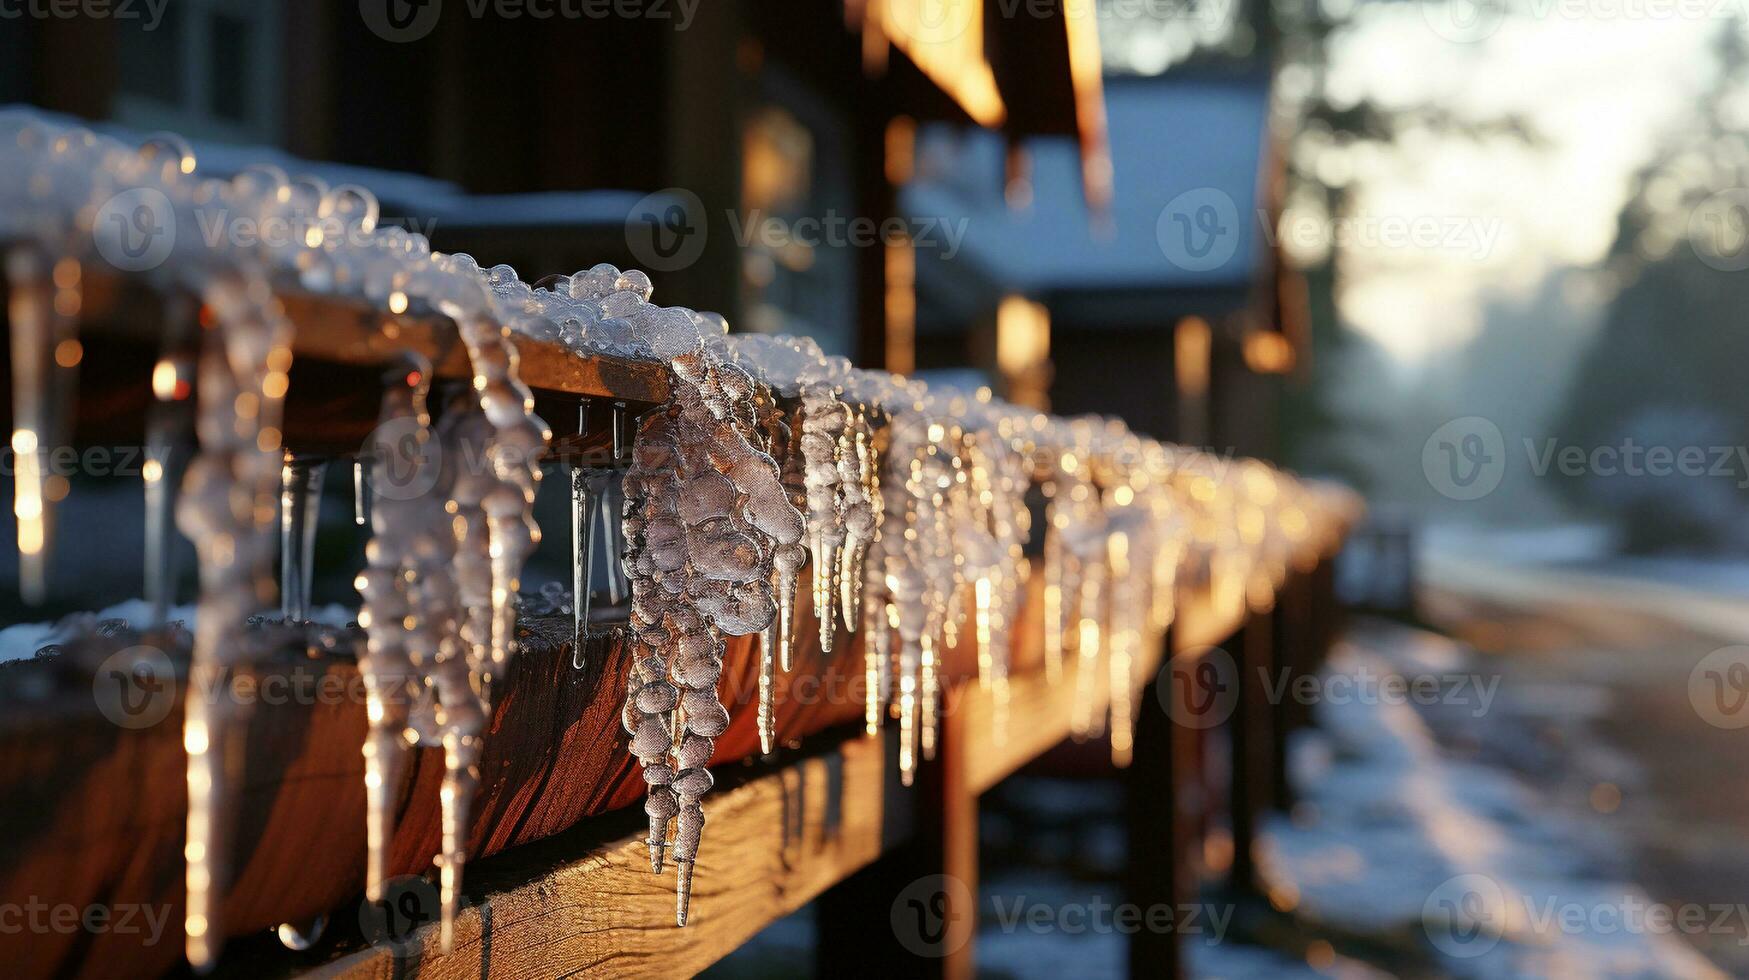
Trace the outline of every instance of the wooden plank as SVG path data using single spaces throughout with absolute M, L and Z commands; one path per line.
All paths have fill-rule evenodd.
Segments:
M 725 956 L 771 922 L 798 909 L 831 885 L 870 863 L 881 853 L 884 831 L 885 740 L 856 737 L 723 792 L 713 793 L 695 884 L 691 922 L 684 930 L 674 926 L 673 871 L 652 875 L 640 832 L 567 856 L 554 867 L 539 866 L 562 837 L 539 848 L 540 853 L 491 868 L 491 875 L 514 883 L 478 896 L 459 916 L 453 951 L 441 953 L 435 924 L 419 927 L 396 951 L 381 945 L 334 960 L 307 975 L 334 978 L 424 977 L 433 980 L 475 980 L 480 977 L 551 977 L 582 971 L 600 975 L 671 978 L 693 974 Z M 885 908 L 867 912 L 885 921 Z
M 967 771 L 968 784 L 975 793 L 982 793 L 1054 745 L 1070 737 L 1075 690 L 1072 657 L 1065 656 L 1063 681 L 1052 685 L 1040 669 L 1010 678 L 1007 726 L 997 725 L 998 707 L 994 694 L 972 683 L 955 692 L 951 701 L 953 714 L 961 719 L 973 744 Z M 1184 649 L 1215 646 L 1234 633 L 1244 621 L 1243 609 L 1205 586 L 1183 591 L 1176 628 Z M 1140 650 L 1132 674 L 1143 697 L 1160 666 L 1163 651 L 1160 647 Z M 1109 674 L 1102 661 L 1094 679 L 1094 711 L 1106 710 L 1110 693 Z M 1023 632 L 1023 642 L 1042 651 L 1042 632 L 1029 628 Z
M 387 364 L 407 351 L 429 358 L 437 376 L 467 379 L 470 375 L 466 354 L 452 322 L 442 318 L 397 317 L 320 297 L 290 294 L 281 296 L 281 302 L 298 329 L 294 341 L 294 360 L 307 358 L 351 365 Z M 601 356 L 582 356 L 558 344 L 517 334 L 511 336 L 520 356 L 519 377 L 533 389 L 651 404 L 666 400 L 668 370 L 663 363 Z
M 173 929 L 181 922 L 184 770 L 179 710 L 141 728 L 118 728 L 97 711 L 89 668 L 54 658 L 6 664 L 0 672 L 8 690 L 46 692 L 0 716 L 0 894 L 38 897 L 52 905 L 129 904 L 169 910 Z M 223 921 L 229 935 L 244 935 L 342 908 L 362 891 L 364 844 L 362 744 L 366 723 L 356 665 L 344 658 L 308 659 L 300 656 L 259 673 L 295 679 L 285 703 L 256 703 L 247 723 L 247 765 L 237 795 L 236 878 L 225 901 Z M 637 805 L 644 789 L 618 719 L 629 661 L 621 643 L 592 644 L 584 671 L 571 668 L 568 618 L 528 618 L 522 652 L 501 681 L 486 736 L 468 850 L 475 859 L 552 837 L 590 817 Z M 814 630 L 801 630 L 794 673 L 778 676 L 776 706 L 779 740 L 794 740 L 862 717 L 860 652 L 846 637 L 836 655 L 822 655 Z M 30 975 L 109 976 L 121 971 L 156 975 L 174 967 L 181 945 L 112 931 L 100 934 L 0 935 L 0 957 Z M 399 823 L 390 850 L 391 874 L 418 874 L 428 869 L 439 844 L 438 788 L 442 766 L 436 749 L 425 749 L 406 768 Z M 720 687 L 732 718 L 712 761 L 720 775 L 758 752 L 756 713 L 758 650 L 752 637 L 731 640 Z M 812 623 L 805 579 L 797 616 Z M 961 676 L 971 664 L 949 663 Z
M 54 697 L 0 720 L 9 735 L 0 744 L 0 892 L 71 905 L 137 903 L 179 912 L 183 799 L 178 714 L 146 729 L 119 729 L 96 715 L 89 676 L 70 663 L 8 664 L 6 672 L 41 672 Z M 587 671 L 572 671 L 564 623 L 529 620 L 523 655 L 506 676 L 488 733 L 469 849 L 477 859 L 520 847 L 514 888 L 538 887 L 552 872 L 525 862 L 623 817 L 608 812 L 635 805 L 642 789 L 616 719 L 627 665 L 616 643 L 591 650 Z M 239 790 L 238 876 L 226 900 L 225 925 L 234 935 L 341 909 L 357 898 L 362 875 L 362 704 L 344 697 L 319 703 L 263 706 L 250 721 L 247 779 Z M 922 804 L 931 810 L 917 825 L 937 836 L 931 874 L 950 868 L 976 886 L 976 796 L 1068 735 L 1074 685 L 1044 682 L 1037 596 L 1029 598 L 1019 627 L 1007 735 L 998 738 L 993 697 L 978 686 L 969 645 L 943 650 L 946 685 L 943 757 L 925 769 L 925 784 L 940 783 L 938 793 L 898 792 L 885 765 L 842 770 L 825 792 L 807 770 L 789 769 L 796 792 L 785 800 L 833 799 L 884 814 Z M 818 855 L 718 827 L 740 811 L 723 809 L 728 792 L 714 796 L 698 895 L 717 895 L 711 879 L 723 872 L 727 926 L 677 961 L 700 966 L 882 852 L 863 843 L 827 844 L 816 873 L 791 866 L 814 863 Z M 777 705 L 781 737 L 791 739 L 861 719 L 860 644 L 841 636 L 839 653 L 826 658 L 803 628 L 795 674 L 780 676 Z M 111 933 L 98 936 L 0 937 L 0 956 L 29 973 L 102 976 L 123 968 L 153 974 L 174 966 L 177 943 L 142 947 L 136 938 Z M 425 757 L 409 767 L 391 865 L 395 873 L 420 873 L 437 849 L 437 764 Z M 755 754 L 756 650 L 751 640 L 732 642 L 721 684 L 733 721 L 717 745 L 719 767 Z M 645 895 L 642 905 L 618 898 L 570 911 L 572 921 L 636 934 L 673 935 L 671 891 L 645 874 L 613 895 Z M 1243 611 L 1200 587 L 1186 589 L 1177 632 L 1186 648 L 1221 642 L 1237 627 Z M 517 961 L 508 943 L 489 940 L 500 922 L 494 913 L 479 921 L 474 965 L 509 970 Z M 304 671 L 350 691 L 356 667 L 334 658 L 299 661 Z M 734 862 L 758 868 L 778 897 L 754 905 L 743 899 Z M 1158 669 L 1160 651 L 1145 651 L 1135 674 L 1139 687 Z M 943 972 L 964 976 L 970 969 L 970 949 L 940 964 Z M 611 848 L 570 853 L 559 870 L 614 852 Z M 688 930 L 703 928 L 719 906 L 705 900 Z M 421 956 L 417 971 L 448 969 L 446 956 Z M 884 821 L 871 834 L 891 846 L 901 831 Z M 1097 671 L 1098 705 L 1103 707 L 1105 670 Z M 545 955 L 537 933 L 529 933 L 532 955 Z M 798 620 L 810 622 L 805 584 Z M 522 972 L 545 975 L 539 959 Z
M 834 915 L 866 917 L 867 935 L 891 940 L 891 902 L 924 875 L 947 875 L 956 885 L 940 890 L 947 902 L 977 894 L 977 797 L 1000 779 L 1069 736 L 1073 684 L 1048 684 L 1036 659 L 1040 636 L 1029 627 L 1015 659 L 1034 668 L 1014 678 L 1008 738 L 999 740 L 992 724 L 994 703 L 968 669 L 975 661 L 966 645 L 943 651 L 950 668 L 937 759 L 922 764 L 917 787 L 901 789 L 891 775 L 890 728 L 878 739 L 852 738 L 826 751 L 713 796 L 696 887 L 694 922 L 682 931 L 673 928 L 672 876 L 652 877 L 639 831 L 553 859 L 554 850 L 586 832 L 588 824 L 479 866 L 499 887 L 469 883 L 480 896 L 458 925 L 456 949 L 439 953 L 434 932 L 423 926 L 404 955 L 375 947 L 326 964 L 313 975 L 328 977 L 433 978 L 548 976 L 581 969 L 618 975 L 686 974 L 704 968 L 774 921 L 889 853 L 911 854 L 913 858 L 875 878 L 849 902 L 828 903 Z M 975 907 L 947 909 L 943 922 L 966 936 L 943 935 L 928 957 L 900 945 L 894 950 L 907 970 L 949 977 L 972 976 L 976 914 Z M 1241 609 L 1218 606 L 1206 589 L 1188 591 L 1177 635 L 1221 641 L 1241 623 Z M 1135 676 L 1144 691 L 1163 661 L 1161 650 L 1146 651 Z
M 297 329 L 293 339 L 294 364 L 304 359 L 351 366 L 383 366 L 410 352 L 428 359 L 439 377 L 470 378 L 466 352 L 452 321 L 440 316 L 392 315 L 353 300 L 285 290 L 277 298 Z M 532 388 L 552 392 L 653 404 L 666 400 L 669 373 L 665 363 L 577 353 L 557 343 L 513 333 L 512 338 L 520 357 L 520 377 Z M 162 300 L 138 281 L 105 274 L 93 266 L 85 280 L 85 329 L 133 341 L 154 343 L 163 330 L 158 308 Z M 150 372 L 140 371 L 140 384 L 146 384 Z

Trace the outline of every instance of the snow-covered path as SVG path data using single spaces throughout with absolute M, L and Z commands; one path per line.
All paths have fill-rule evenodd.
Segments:
M 1610 704 L 1581 677 L 1551 700 L 1549 687 L 1514 672 L 1511 662 L 1482 655 L 1433 634 L 1364 622 L 1331 659 L 1331 674 L 1469 677 L 1476 683 L 1498 682 L 1498 698 L 1488 710 L 1443 701 L 1427 704 L 1328 698 L 1317 705 L 1318 726 L 1295 745 L 1295 776 L 1303 796 L 1293 819 L 1275 819 L 1268 829 L 1266 865 L 1274 882 L 1297 900 L 1295 915 L 1333 934 L 1394 949 L 1445 975 L 1482 977 L 1559 976 L 1726 976 L 1696 950 L 1749 937 L 1749 901 L 1657 901 L 1634 881 L 1633 849 L 1595 808 L 1582 818 L 1561 793 L 1561 783 L 1591 779 L 1583 770 L 1599 763 L 1556 752 L 1516 774 L 1493 745 L 1548 737 L 1538 726 L 1559 725 L 1563 738 L 1588 738 L 1587 725 Z M 1614 813 L 1622 787 L 1599 781 L 1597 807 Z M 1632 762 L 1614 758 L 1603 767 L 1629 772 Z

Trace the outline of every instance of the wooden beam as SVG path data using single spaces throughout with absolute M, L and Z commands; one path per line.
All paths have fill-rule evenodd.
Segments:
M 1174 724 L 1167 711 L 1145 704 L 1138 716 L 1131 767 L 1123 774 L 1127 852 L 1124 880 L 1126 901 L 1138 908 L 1173 907 L 1193 897 L 1187 888 L 1189 867 L 1186 822 L 1180 819 L 1182 790 L 1193 770 L 1179 769 L 1177 744 L 1194 737 L 1194 729 Z M 1127 942 L 1129 976 L 1176 980 L 1185 975 L 1184 950 L 1178 931 L 1149 929 L 1133 931 Z M 1170 631 L 1161 644 L 1166 652 L 1174 649 L 1175 639 Z
M 999 709 L 993 692 L 983 690 L 975 683 L 964 686 L 951 703 L 953 716 L 961 720 L 975 745 L 967 767 L 968 786 L 980 794 L 1053 746 L 1071 737 L 1070 720 L 1075 693 L 1073 657 L 1065 656 L 1064 679 L 1053 685 L 1039 669 L 1012 677 L 1009 684 L 1008 724 L 1000 729 L 996 723 Z M 1185 590 L 1177 621 L 1177 632 L 1184 649 L 1217 645 L 1238 630 L 1245 617 L 1239 604 L 1222 600 L 1213 589 Z M 1139 652 L 1132 675 L 1144 693 L 1161 665 L 1164 647 L 1148 647 Z M 1094 680 L 1094 712 L 1106 710 L 1110 696 L 1109 672 L 1102 661 Z M 1030 629 L 1024 633 L 1033 646 L 1042 644 L 1042 632 Z
M 443 318 L 396 317 L 318 297 L 286 294 L 280 298 L 297 329 L 294 345 L 294 361 L 305 358 L 354 365 L 388 364 L 404 352 L 415 352 L 429 359 L 437 376 L 470 378 L 468 359 L 452 322 Z M 511 338 L 520 356 L 520 378 L 533 389 L 654 404 L 665 400 L 667 389 L 667 368 L 665 363 L 599 356 L 581 356 L 561 345 L 514 333 Z
M 596 975 L 667 978 L 694 974 L 727 955 L 770 923 L 798 909 L 833 884 L 873 861 L 881 853 L 886 810 L 883 797 L 888 763 L 884 740 L 855 737 L 711 797 L 708 827 L 697 870 L 691 925 L 674 927 L 674 872 L 652 875 L 641 832 L 572 853 L 551 866 L 545 862 L 567 837 L 555 838 L 486 871 L 508 885 L 479 895 L 460 913 L 453 951 L 441 953 L 435 923 L 420 927 L 394 950 L 383 945 L 342 957 L 308 974 L 315 977 L 471 980 L 485 976 L 561 976 L 583 971 Z M 866 912 L 885 922 L 886 908 Z
M 293 341 L 294 364 L 305 360 L 356 367 L 387 366 L 409 352 L 429 359 L 438 377 L 470 378 L 467 356 L 453 322 L 442 316 L 391 315 L 361 302 L 286 290 L 277 296 L 296 329 Z M 514 333 L 511 338 L 519 354 L 521 380 L 540 391 L 653 404 L 666 400 L 669 370 L 664 362 L 579 354 L 557 343 Z M 141 282 L 105 274 L 93 265 L 85 282 L 86 300 L 84 318 L 109 333 L 137 341 L 150 341 L 162 332 L 157 311 L 159 300 Z M 139 384 L 146 385 L 150 372 L 141 367 Z

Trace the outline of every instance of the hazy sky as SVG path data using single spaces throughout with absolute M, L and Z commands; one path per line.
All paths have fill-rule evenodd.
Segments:
M 1378 340 L 1408 371 L 1431 365 L 1441 352 L 1462 345 L 1478 328 L 1481 308 L 1490 291 L 1522 294 L 1558 265 L 1591 265 L 1605 255 L 1632 172 L 1650 156 L 1661 137 L 1684 123 L 1715 73 L 1710 47 L 1731 4 L 1664 21 L 1633 16 L 1634 0 L 1582 0 L 1592 11 L 1582 19 L 1572 16 L 1581 0 L 1527 0 L 1482 41 L 1462 43 L 1441 36 L 1418 3 L 1382 5 L 1334 49 L 1332 94 L 1366 95 L 1407 105 L 1434 102 L 1481 119 L 1518 112 L 1542 135 L 1542 146 L 1411 137 L 1387 155 L 1344 155 L 1328 165 L 1356 176 L 1358 221 L 1325 232 L 1349 236 L 1343 310 L 1353 326 Z M 1300 235 L 1314 242 L 1322 226 L 1301 218 Z M 1293 236 L 1296 216 L 1287 215 L 1283 235 Z

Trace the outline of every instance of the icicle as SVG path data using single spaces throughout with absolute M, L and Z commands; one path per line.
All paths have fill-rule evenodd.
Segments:
M 623 572 L 615 558 L 625 550 L 620 518 L 623 514 L 623 500 L 614 489 L 614 482 L 608 479 L 596 492 L 597 500 L 596 511 L 599 521 L 599 538 L 607 555 L 606 574 L 609 602 L 616 606 L 624 600 L 627 590 Z
M 21 595 L 27 604 L 38 605 L 45 599 L 48 542 L 47 462 L 52 435 L 49 431 L 52 352 L 52 287 L 47 259 L 33 247 L 18 246 L 8 252 L 5 265 L 9 286 L 9 315 L 13 393 L 13 428 L 11 443 L 15 459 L 14 496 Z
M 919 735 L 918 707 L 923 638 L 919 637 L 914 640 L 901 634 L 900 649 L 899 690 L 899 756 L 898 761 L 902 784 L 906 786 L 912 785 L 916 769 Z
M 996 670 L 995 661 L 996 657 L 992 639 L 992 582 L 988 574 L 977 578 L 974 583 L 975 621 L 975 634 L 980 687 L 987 692 L 992 689 Z
M 414 703 L 422 689 L 414 656 L 432 656 L 439 643 L 453 644 L 458 598 L 443 566 L 455 554 L 455 540 L 441 502 L 449 496 L 440 473 L 431 473 L 432 491 L 423 495 L 399 492 L 420 484 L 422 470 L 434 465 L 424 446 L 435 437 L 427 408 L 429 366 L 421 364 L 411 372 L 396 370 L 387 372 L 379 422 L 364 453 L 379 475 L 368 484 L 377 497 L 368 511 L 373 533 L 366 549 L 367 566 L 354 581 L 362 600 L 358 620 L 368 637 L 359 662 L 367 698 L 368 733 L 364 744 L 367 842 L 366 898 L 380 902 L 387 873 L 387 855 L 394 829 L 394 807 L 411 742 L 420 736 L 411 725 Z M 442 596 L 448 611 L 434 622 L 420 622 L 410 590 L 424 572 L 442 576 L 442 580 L 422 583 L 432 596 Z M 435 720 L 421 718 L 419 728 L 435 729 Z M 414 429 L 411 441 L 400 437 L 410 425 Z
M 459 882 L 465 860 L 465 829 L 450 834 L 447 828 L 464 822 L 474 786 L 465 776 L 465 740 L 474 738 L 483 724 L 492 676 L 509 654 L 509 638 L 497 632 L 513 614 L 497 604 L 505 583 L 505 562 L 500 560 L 488 500 L 502 491 L 492 473 L 472 470 L 461 462 L 487 455 L 495 431 L 486 414 L 475 408 L 471 398 L 466 398 L 443 417 L 444 464 L 455 469 L 446 481 L 452 489 L 446 508 L 452 515 L 459 646 L 455 654 L 432 662 L 413 659 L 437 697 L 441 721 L 434 730 L 422 731 L 420 741 L 429 745 L 434 739 L 445 748 L 446 774 L 440 799 L 445 846 L 436 859 L 440 875 L 440 935 L 448 936 L 456 910 Z
M 1100 652 L 1101 580 L 1104 572 L 1098 564 L 1082 565 L 1079 576 L 1080 594 L 1077 606 L 1076 686 L 1071 715 L 1071 734 L 1079 741 L 1093 736 L 1095 732 L 1096 669 Z
M 590 597 L 592 588 L 594 551 L 593 534 L 600 502 L 599 495 L 592 492 L 589 470 L 580 465 L 573 464 L 570 470 L 571 508 L 572 605 L 574 622 L 573 653 L 573 668 L 581 668 L 585 642 L 589 634 Z
M 200 356 L 198 425 L 202 450 L 193 461 L 176 509 L 177 520 L 200 554 L 201 591 L 188 689 L 209 690 L 229 665 L 250 657 L 242 627 L 272 580 L 264 572 L 273 550 L 272 503 L 279 473 L 279 411 L 290 361 L 289 326 L 278 312 L 262 279 L 222 272 L 206 282 L 205 300 L 219 326 Z M 228 885 L 227 836 L 223 825 L 230 804 L 229 765 L 236 707 L 225 699 L 191 698 L 185 702 L 184 745 L 187 752 L 189 803 L 187 820 L 185 933 L 187 957 L 198 971 L 210 967 L 222 938 L 217 899 Z M 247 416 L 237 411 L 239 404 L 254 409 Z
M 861 617 L 861 595 L 865 580 L 864 568 L 867 552 L 878 534 L 880 520 L 878 471 L 875 462 L 866 412 L 858 409 L 840 439 L 839 467 L 842 520 L 847 536 L 839 576 L 841 587 L 841 613 L 847 630 L 854 632 Z
M 760 663 L 757 716 L 758 729 L 762 754 L 770 755 L 774 749 L 775 739 L 774 687 L 775 680 L 777 619 L 774 615 L 773 621 L 761 632 L 760 649 Z
M 366 485 L 365 465 L 362 459 L 355 458 L 352 465 L 353 477 L 354 505 L 354 522 L 356 526 L 366 526 L 368 522 L 367 503 L 368 489 Z
M 1131 617 L 1134 583 L 1130 581 L 1129 538 L 1124 532 L 1111 534 L 1108 543 L 1110 585 L 1107 594 L 1105 634 L 1108 638 L 1110 681 L 1110 740 L 1113 764 L 1120 769 L 1129 766 L 1133 750 L 1134 710 L 1131 698 L 1133 682 Z
M 840 452 L 848 413 L 831 388 L 823 384 L 805 385 L 802 393 L 803 409 L 800 444 L 804 465 L 809 545 L 812 560 L 813 612 L 818 621 L 821 649 L 827 654 L 833 650 L 838 593 L 836 578 L 839 568 L 838 550 L 845 540 L 844 511 L 845 502 L 841 494 Z
M 883 662 L 887 654 L 884 644 L 886 637 L 884 629 L 871 628 L 864 635 L 865 735 L 876 736 L 881 728 L 881 691 Z M 871 617 L 871 627 L 875 617 Z
M 192 415 L 196 357 L 191 347 L 196 333 L 194 300 L 177 289 L 164 297 L 164 313 L 167 329 L 160 356 L 153 368 L 151 380 L 153 399 L 146 422 L 146 461 L 142 469 L 145 500 L 145 559 L 144 596 L 151 610 L 153 626 L 163 627 L 175 602 L 177 576 L 173 535 L 175 489 L 180 486 L 194 440 Z
M 478 784 L 479 737 L 451 729 L 444 734 L 445 776 L 440 790 L 442 850 L 437 860 L 440 876 L 440 948 L 447 952 L 453 948 L 454 925 L 460 902 L 460 881 L 466 850 L 470 803 Z
M 794 612 L 796 595 L 798 587 L 797 578 L 800 566 L 787 568 L 779 564 L 777 588 L 778 610 L 777 614 L 779 645 L 779 666 L 786 674 L 793 669 L 793 655 L 795 635 Z
M 900 710 L 898 699 L 893 695 L 898 677 L 902 672 L 896 655 L 883 656 L 881 700 L 889 706 L 889 716 L 895 720 L 899 718 Z M 892 646 L 892 637 L 900 635 L 899 615 L 897 607 L 889 599 L 882 602 L 880 619 L 886 631 L 883 639 L 884 649 Z
M 308 619 L 311 602 L 310 592 L 313 575 L 315 541 L 318 528 L 321 490 L 327 464 L 295 456 L 287 450 L 281 472 L 280 529 L 281 574 L 280 581 L 282 615 L 290 622 L 302 622 Z
M 632 450 L 633 465 L 625 475 L 627 556 L 625 563 L 632 585 L 631 629 L 639 652 L 623 717 L 648 785 L 649 844 L 653 870 L 660 871 L 666 851 L 677 867 L 676 924 L 687 924 L 697 855 L 705 819 L 701 800 L 714 783 L 706 765 L 729 717 L 717 694 L 726 636 L 767 631 L 776 613 L 770 592 L 773 569 L 794 568 L 801 560 L 802 517 L 789 503 L 776 462 L 752 443 L 759 431 L 751 410 L 754 383 L 745 373 L 701 351 L 674 357 L 669 405 L 647 416 Z M 667 836 L 668 821 L 675 821 L 672 841 Z
M 1052 501 L 1046 507 L 1046 524 L 1043 548 L 1044 584 L 1042 589 L 1043 643 L 1047 682 L 1053 685 L 1061 681 L 1063 666 L 1063 643 L 1065 630 L 1064 555 L 1056 502 Z
M 861 574 L 868 575 L 875 584 L 866 587 L 870 600 L 861 612 L 865 622 L 863 633 L 864 651 L 865 717 L 865 733 L 871 737 L 878 734 L 882 724 L 883 712 L 889 680 L 891 654 L 886 602 L 878 580 L 871 569 L 864 569 Z
M 939 730 L 939 711 L 940 689 L 937 658 L 938 630 L 928 629 L 923 634 L 920 647 L 919 676 L 920 700 L 919 734 L 922 758 L 927 762 L 935 759 Z

